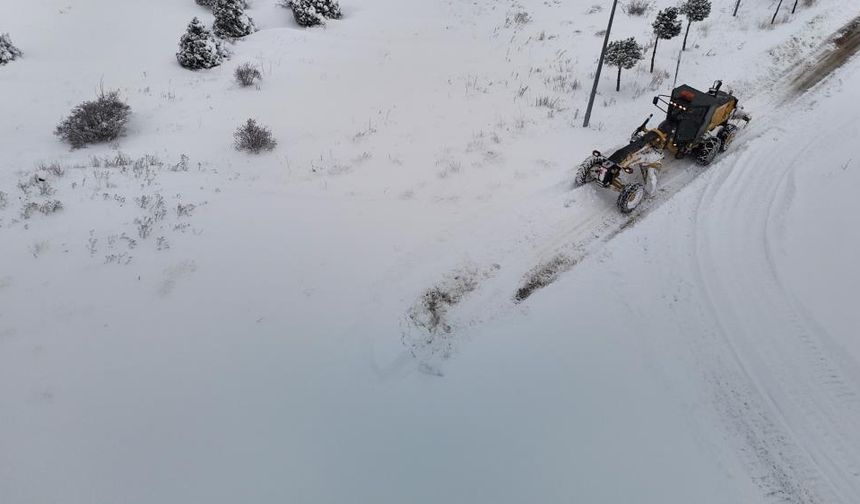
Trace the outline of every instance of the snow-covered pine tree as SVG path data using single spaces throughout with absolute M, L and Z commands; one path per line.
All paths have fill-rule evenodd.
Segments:
M 212 35 L 212 34 L 196 16 L 189 24 L 186 33 L 180 38 L 180 50 L 176 55 L 178 61 L 181 66 L 193 70 L 211 68 L 220 65 L 227 53 L 223 46 L 221 41 Z
M 213 8 L 218 2 L 218 0 L 196 0 L 196 4 L 209 8 Z M 248 8 L 247 0 L 241 0 L 240 2 L 243 8 Z
M 685 34 L 682 46 L 682 50 L 686 49 L 687 38 L 690 30 L 691 22 L 699 22 L 705 19 L 709 16 L 711 9 L 711 4 L 710 0 L 687 0 L 680 6 L 681 12 L 688 18 L 688 25 Z
M 306 27 L 319 25 L 324 23 L 326 19 L 338 19 L 342 17 L 342 13 L 339 4 L 336 0 L 290 0 L 288 6 L 292 9 L 296 22 L 301 26 Z
M 213 10 L 215 19 L 213 27 L 213 32 L 218 36 L 224 38 L 240 38 L 248 35 L 257 30 L 252 19 L 244 12 L 244 0 L 218 0 Z
M 682 24 L 679 18 L 679 10 L 675 7 L 669 7 L 659 11 L 652 25 L 655 36 L 655 40 L 650 67 L 650 72 L 653 72 L 657 46 L 660 39 L 670 40 L 679 34 L 682 28 Z
M 611 42 L 607 47 L 605 58 L 607 64 L 618 67 L 616 91 L 620 91 L 620 87 L 621 69 L 631 69 L 643 56 L 641 46 L 637 43 L 633 37 L 625 39 Z
M 0 34 L 0 65 L 4 65 L 21 56 L 22 52 L 17 47 L 13 45 L 9 34 Z

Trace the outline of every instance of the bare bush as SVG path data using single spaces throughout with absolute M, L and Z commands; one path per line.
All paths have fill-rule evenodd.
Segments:
M 192 203 L 186 204 L 184 205 L 179 203 L 176 208 L 177 217 L 191 216 L 193 212 L 196 208 L 196 205 Z
M 531 18 L 529 14 L 525 11 L 521 11 L 516 13 L 513 18 L 514 23 L 520 25 L 526 24 L 531 22 Z
M 234 133 L 235 147 L 238 150 L 243 150 L 258 154 L 263 151 L 271 151 L 277 144 L 276 140 L 272 137 L 272 133 L 268 128 L 258 125 L 256 121 L 252 119 L 248 119 L 246 123 L 238 128 Z
M 84 102 L 74 108 L 71 114 L 56 127 L 55 134 L 71 144 L 73 148 L 79 148 L 89 144 L 115 140 L 125 132 L 131 109 L 119 96 L 118 90 L 106 93 L 102 92 L 96 100 Z
M 41 204 L 34 202 L 29 202 L 22 207 L 21 215 L 23 219 L 29 219 L 35 212 L 39 212 L 45 215 L 48 215 L 57 212 L 63 208 L 62 203 L 58 200 L 49 200 Z
M 43 171 L 56 177 L 61 177 L 65 175 L 65 169 L 60 163 L 55 161 L 47 164 L 45 163 L 40 163 L 37 170 Z
M 234 75 L 237 82 L 243 87 L 249 87 L 253 85 L 258 81 L 262 79 L 262 75 L 259 69 L 254 65 L 250 63 L 244 63 L 236 68 Z
M 647 12 L 650 7 L 650 2 L 647 0 L 631 0 L 625 5 L 624 9 L 627 14 L 633 16 L 643 16 Z

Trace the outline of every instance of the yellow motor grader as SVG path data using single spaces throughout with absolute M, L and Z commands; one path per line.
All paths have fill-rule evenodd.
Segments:
M 692 157 L 702 166 L 708 166 L 719 153 L 728 149 L 735 137 L 741 121 L 748 124 L 750 117 L 738 104 L 737 98 L 730 92 L 721 91 L 722 82 L 717 80 L 706 94 L 686 84 L 675 88 L 670 95 L 658 95 L 653 100 L 654 105 L 667 115 L 657 128 L 646 129 L 651 116 L 633 132 L 629 144 L 606 157 L 597 149 L 579 166 L 575 179 L 575 186 L 593 182 L 620 192 L 616 205 L 623 214 L 634 210 L 644 198 L 646 192 L 653 193 L 656 187 L 656 172 L 660 166 L 664 151 L 669 151 L 677 158 Z M 636 167 L 640 170 L 644 184 L 632 181 L 625 175 L 633 175 Z

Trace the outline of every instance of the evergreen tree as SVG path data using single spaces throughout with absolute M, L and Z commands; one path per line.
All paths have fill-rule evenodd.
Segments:
M 678 18 L 679 10 L 675 7 L 669 7 L 658 12 L 655 20 L 652 25 L 655 36 L 655 40 L 650 67 L 650 72 L 653 72 L 657 46 L 660 39 L 670 40 L 679 34 L 682 28 L 682 21 Z
M 681 12 L 688 18 L 688 24 L 682 46 L 682 50 L 686 49 L 687 38 L 690 30 L 691 22 L 699 22 L 705 19 L 709 16 L 711 9 L 711 4 L 710 0 L 686 0 L 686 2 L 681 5 Z
M 196 0 L 197 4 L 211 9 L 215 7 L 219 0 Z M 248 5 L 246 0 L 239 0 L 243 8 L 247 8 Z
M 331 19 L 338 19 L 342 17 L 342 13 L 337 0 L 290 0 L 288 5 L 292 10 L 296 21 L 300 26 L 307 27 L 323 24 L 326 18 Z
M 187 31 L 180 40 L 180 50 L 176 55 L 178 61 L 181 66 L 193 70 L 211 68 L 220 65 L 227 53 L 222 44 L 203 24 L 196 16 L 188 26 Z
M 620 87 L 621 69 L 631 69 L 643 57 L 641 46 L 637 43 L 633 37 L 625 39 L 611 42 L 607 47 L 605 56 L 605 60 L 609 65 L 618 67 L 616 91 L 620 91 Z
M 213 10 L 215 19 L 213 27 L 213 30 L 216 35 L 223 38 L 240 38 L 255 32 L 256 28 L 252 19 L 244 13 L 244 0 L 218 0 Z
M 21 56 L 22 52 L 18 48 L 14 46 L 9 35 L 10 34 L 0 34 L 0 65 L 4 65 L 13 60 Z

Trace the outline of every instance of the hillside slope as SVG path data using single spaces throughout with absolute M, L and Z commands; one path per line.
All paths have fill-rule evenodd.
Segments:
M 848 54 L 825 72 L 813 65 L 835 49 L 830 37 L 856 14 L 847 0 L 804 7 L 770 28 L 771 5 L 745 5 L 736 19 L 727 3 L 693 27 L 678 79 L 702 88 L 722 78 L 755 117 L 731 151 L 706 170 L 681 160 L 667 163 L 659 195 L 630 218 L 617 215 L 611 196 L 592 187 L 570 188 L 575 165 L 593 149 L 619 146 L 652 110 L 650 96 L 670 90 L 680 39 L 660 43 L 655 75 L 642 64 L 624 74 L 617 94 L 612 68 L 604 74 L 591 129 L 579 127 L 608 12 L 582 2 L 343 1 L 345 19 L 305 31 L 272 1 L 255 0 L 249 12 L 262 30 L 232 45 L 233 57 L 219 69 L 189 73 L 174 62 L 177 41 L 192 15 L 211 23 L 211 14 L 190 0 L 0 3 L 0 18 L 25 55 L 0 71 L 0 135 L 0 503 L 438 502 L 845 503 L 860 501 L 860 351 L 853 297 L 860 241 L 851 216 L 859 162 L 852 127 L 859 117 L 860 60 Z M 114 144 L 71 150 L 51 135 L 56 123 L 76 104 L 93 96 L 101 86 L 119 89 L 134 111 L 127 135 Z M 250 116 L 271 127 L 280 144 L 274 152 L 254 157 L 232 149 L 232 131 Z M 649 19 L 618 12 L 613 36 L 650 40 Z M 239 89 L 231 71 L 246 60 L 260 65 L 265 76 L 258 89 Z M 535 272 L 552 270 L 547 283 L 517 298 Z

